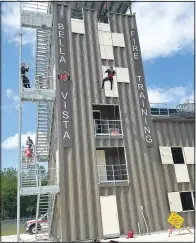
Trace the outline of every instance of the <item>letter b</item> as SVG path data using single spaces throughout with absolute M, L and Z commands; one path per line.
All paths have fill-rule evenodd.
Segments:
M 58 23 L 58 29 L 63 30 L 64 30 L 64 25 L 62 23 Z

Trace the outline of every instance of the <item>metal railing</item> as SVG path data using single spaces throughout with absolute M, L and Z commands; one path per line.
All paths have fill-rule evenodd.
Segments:
M 123 136 L 122 125 L 122 121 L 120 120 L 111 120 L 95 119 L 94 122 L 94 131 L 95 137 L 99 136 L 116 137 L 121 137 Z
M 55 168 L 49 168 L 47 173 L 43 173 L 43 170 L 42 169 L 38 169 L 38 186 L 44 186 L 53 185 L 57 185 L 57 169 Z
M 49 3 L 47 2 L 36 2 L 30 1 L 28 2 L 23 2 L 22 5 L 22 11 L 30 11 L 34 12 L 38 14 L 39 13 L 48 13 L 49 9 Z
M 170 112 L 169 114 L 169 108 L 168 110 L 167 104 L 161 103 L 150 103 L 151 111 L 151 115 L 156 116 L 169 116 Z
M 37 89 L 51 89 L 51 90 L 55 89 L 54 85 L 55 77 L 51 76 L 37 75 L 35 75 L 35 83 L 34 81 L 35 86 L 33 86 Z M 29 89 L 24 87 L 23 86 L 24 84 L 28 84 L 29 83 L 31 88 L 32 88 L 32 81 L 31 83 L 29 79 L 29 82 L 23 79 L 22 77 L 21 80 L 22 85 L 20 85 L 24 88 L 22 89 Z
M 45 76 L 37 75 L 35 78 L 35 88 L 40 89 L 53 89 L 55 88 L 53 84 L 54 84 L 54 82 L 55 78 L 51 76 Z
M 32 1 L 30 2 L 22 2 L 21 5 L 21 23 L 22 27 L 37 29 L 41 29 L 40 28 L 47 30 L 45 29 L 51 29 L 52 24 L 52 20 L 51 7 L 51 3 L 47 2 L 38 2 Z
M 22 188 L 35 187 L 50 186 L 57 185 L 57 169 L 55 168 L 49 168 L 47 172 L 38 166 L 38 164 L 34 163 L 28 167 L 28 169 L 24 166 L 22 167 L 21 180 L 21 190 Z
M 117 164 L 115 165 L 97 165 L 98 171 L 98 182 L 99 184 L 103 183 L 107 183 L 128 182 L 128 176 L 127 165 L 125 164 Z
M 194 118 L 195 109 L 195 105 L 194 102 L 190 102 L 187 100 L 184 104 L 180 104 L 175 107 L 177 108 L 169 108 L 168 109 L 167 104 L 161 103 L 150 103 L 151 115 L 159 117 L 157 116 L 174 117 L 172 118 L 177 117 Z
M 47 237 L 50 236 L 50 233 L 52 225 L 52 220 L 54 211 L 54 207 L 56 194 L 45 194 L 43 195 L 39 194 L 38 197 L 37 207 L 36 214 L 36 228 L 35 233 L 36 231 L 35 238 L 38 239 L 43 237 L 43 236 Z M 41 223 L 41 220 L 38 224 L 38 219 L 40 219 L 40 218 L 44 219 Z

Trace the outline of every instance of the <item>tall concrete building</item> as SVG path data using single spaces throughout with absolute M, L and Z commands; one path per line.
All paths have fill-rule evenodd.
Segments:
M 58 164 L 59 170 L 60 193 L 57 197 L 53 221 L 52 234 L 65 240 L 83 240 L 112 235 L 125 234 L 132 228 L 138 233 L 138 223 L 144 231 L 157 231 L 169 228 L 167 219 L 171 211 L 179 212 L 185 219 L 185 223 L 192 227 L 194 223 L 194 196 L 192 192 L 194 188 L 194 119 L 186 118 L 174 110 L 162 109 L 150 109 L 145 80 L 135 14 L 131 14 L 130 3 L 114 2 L 107 4 L 109 22 L 104 24 L 104 2 L 90 2 L 86 3 L 72 2 L 67 2 L 54 4 L 53 15 L 53 28 L 54 66 L 56 75 L 66 74 L 64 79 L 60 75 L 56 80 L 56 102 L 53 121 L 50 163 Z M 105 76 L 105 72 L 112 65 L 116 73 L 111 91 L 110 82 L 106 82 L 104 90 L 101 90 L 102 81 Z M 148 228 L 147 230 L 142 214 L 142 208 L 144 213 Z
M 51 234 L 55 239 L 64 241 L 83 240 L 115 236 L 125 234 L 130 230 L 148 232 L 164 230 L 169 228 L 167 220 L 171 212 L 175 211 L 184 217 L 186 226 L 194 226 L 194 116 L 189 110 L 183 111 L 184 106 L 180 105 L 178 109 L 158 108 L 149 104 L 136 19 L 136 15 L 132 13 L 130 2 L 97 2 L 93 1 L 81 2 L 67 2 L 51 3 L 50 10 L 52 31 L 50 43 L 49 71 L 54 81 L 51 85 L 55 90 L 54 106 L 51 111 L 52 117 L 51 139 L 49 143 L 49 168 L 57 168 L 57 184 L 61 187 L 56 197 L 51 215 Z M 102 90 L 102 80 L 108 75 L 104 72 L 112 66 L 116 73 L 113 79 L 113 87 L 111 91 L 110 82 L 106 82 Z

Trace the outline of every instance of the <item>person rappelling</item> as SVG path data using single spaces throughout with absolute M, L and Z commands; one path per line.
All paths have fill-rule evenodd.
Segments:
M 110 69 L 108 69 L 104 72 L 109 74 L 108 75 L 107 77 L 103 79 L 102 84 L 102 88 L 101 89 L 105 88 L 104 87 L 105 81 L 110 81 L 111 85 L 111 91 L 113 87 L 113 77 L 114 77 L 116 73 L 113 68 L 114 67 L 110 67 Z
M 108 23 L 109 16 L 109 12 L 107 8 L 107 3 L 104 5 L 103 18 L 104 23 Z

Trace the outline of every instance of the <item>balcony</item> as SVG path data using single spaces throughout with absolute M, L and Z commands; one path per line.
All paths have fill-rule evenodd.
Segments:
M 40 193 L 44 194 L 49 193 L 55 193 L 59 191 L 59 186 L 57 180 L 57 176 L 58 170 L 55 168 L 49 168 L 46 172 L 45 169 L 40 167 L 36 163 L 32 163 L 29 168 L 24 165 L 22 165 L 21 182 L 21 187 L 20 191 L 21 195 L 34 195 Z
M 128 185 L 129 179 L 128 181 L 128 176 L 127 165 L 125 164 L 115 164 L 111 165 L 97 165 L 98 173 L 98 184 L 101 186 L 117 186 Z
M 151 112 L 151 116 L 154 117 L 164 117 L 177 118 L 181 117 L 188 118 L 193 118 L 195 117 L 194 102 L 192 101 L 187 100 L 184 104 L 180 104 L 175 107 L 177 108 L 168 108 L 167 104 L 159 103 L 150 103 Z
M 33 28 L 40 28 L 51 29 L 52 23 L 52 16 L 50 12 L 49 11 L 50 7 L 50 3 L 46 2 L 33 2 L 28 1 L 30 2 L 23 2 L 21 8 L 21 19 L 22 27 Z
M 26 88 L 22 87 L 21 94 L 22 101 L 31 101 L 35 102 L 44 101 L 49 102 L 54 101 L 54 100 L 56 96 L 56 92 L 54 88 L 54 84 L 55 78 L 51 76 L 44 76 L 36 75 L 35 78 L 35 84 L 33 88 L 31 83 L 31 88 Z M 21 86 L 23 86 L 23 82 L 21 79 Z
M 98 182 L 99 186 L 103 187 L 114 186 L 119 186 L 128 185 L 129 181 L 129 179 L 126 161 L 125 152 L 123 147 L 114 147 L 110 148 L 101 148 L 96 150 L 96 159 L 98 178 Z
M 122 121 L 120 120 L 105 120 L 95 119 L 94 122 L 94 133 L 96 138 L 122 138 L 123 136 L 122 125 Z

